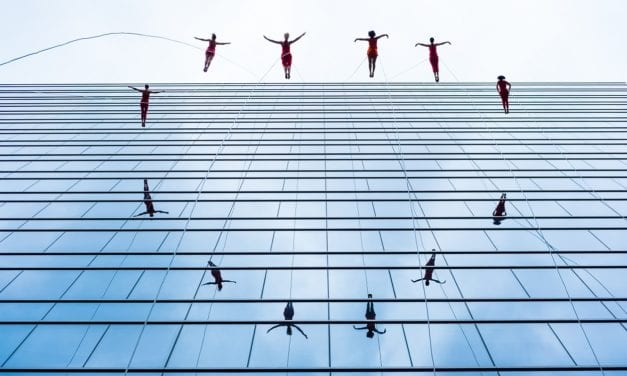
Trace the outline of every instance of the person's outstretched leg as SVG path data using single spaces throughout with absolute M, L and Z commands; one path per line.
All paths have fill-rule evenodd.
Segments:
M 372 60 L 372 68 L 371 77 L 374 77 L 376 67 L 376 63 L 377 57 L 375 56 Z
M 148 107 L 147 105 L 142 105 L 141 108 L 141 119 L 142 127 L 145 127 L 146 120 Z

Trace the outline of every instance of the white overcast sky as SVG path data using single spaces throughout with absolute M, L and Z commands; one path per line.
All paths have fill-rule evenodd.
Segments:
M 0 17 L 0 31 L 3 37 L 0 62 L 71 39 L 107 32 L 122 31 L 154 34 L 184 41 L 199 46 L 200 50 L 165 41 L 128 36 L 116 36 L 76 43 L 0 67 L 0 83 L 54 82 L 257 82 L 271 65 L 278 62 L 264 81 L 283 80 L 278 56 L 281 48 L 262 40 L 262 34 L 278 40 L 286 30 L 295 36 L 306 30 L 307 36 L 293 46 L 294 62 L 292 81 L 369 81 L 365 62 L 354 76 L 350 76 L 365 58 L 366 43 L 353 43 L 354 37 L 365 37 L 368 30 L 390 34 L 390 40 L 380 40 L 379 51 L 380 55 L 376 81 L 384 81 L 383 68 L 389 81 L 432 81 L 432 75 L 426 61 L 427 49 L 413 47 L 417 41 L 426 42 L 431 35 L 438 41 L 450 40 L 454 45 L 440 48 L 442 82 L 456 81 L 448 69 L 462 81 L 493 81 L 498 74 L 504 74 L 512 81 L 627 81 L 627 1 L 623 0 L 360 0 L 104 0 L 4 0 Z M 202 73 L 205 43 L 193 40 L 193 36 L 208 37 L 214 31 L 219 40 L 233 42 L 231 46 L 218 46 L 218 55 L 208 73 Z

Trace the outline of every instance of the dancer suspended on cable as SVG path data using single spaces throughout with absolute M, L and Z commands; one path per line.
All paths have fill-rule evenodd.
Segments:
M 278 324 L 268 329 L 267 332 L 268 333 L 274 329 L 282 326 L 286 326 L 286 331 L 287 335 L 292 335 L 292 326 L 296 328 L 305 338 L 308 338 L 302 329 L 295 324 L 287 322 L 285 323 Z M 285 308 L 283 312 L 284 318 L 287 321 L 291 321 L 294 316 L 294 310 L 292 302 L 288 301 Z
M 501 98 L 504 111 L 505 115 L 509 113 L 509 94 L 511 90 L 511 84 L 505 80 L 505 76 L 502 75 L 498 76 L 498 81 L 496 85 L 497 92 L 498 92 Z
M 353 325 L 354 330 L 367 330 L 366 336 L 369 338 L 373 338 L 375 333 L 382 334 L 386 333 L 386 328 L 382 331 L 377 330 L 375 325 L 377 324 L 373 321 L 370 320 L 376 320 L 376 314 L 374 310 L 374 305 L 372 301 L 372 294 L 368 294 L 368 300 L 365 315 L 366 320 L 368 320 L 367 324 L 362 327 L 357 327 Z
M 147 210 L 134 216 L 135 217 L 136 217 L 148 214 L 151 217 L 153 217 L 155 213 L 160 213 L 169 214 L 169 212 L 160 210 L 155 210 L 154 206 L 149 189 L 148 182 L 147 178 L 142 181 L 144 182 L 143 186 L 144 194 L 144 202 L 146 209 Z
M 380 38 L 384 37 L 389 38 L 389 34 L 382 34 L 377 37 L 375 31 L 371 30 L 368 33 L 369 38 L 356 38 L 353 42 L 362 41 L 368 41 L 368 46 L 367 55 L 369 66 L 369 77 L 373 78 L 375 70 L 377 57 L 378 57 L 378 48 L 377 43 Z
M 209 44 L 205 52 L 205 60 L 204 67 L 203 71 L 206 73 L 215 55 L 216 45 L 227 45 L 231 42 L 217 42 L 216 38 L 216 34 L 212 34 L 210 39 L 205 39 L 197 37 L 193 37 L 198 40 L 209 42 Z
M 421 46 L 429 48 L 429 59 L 434 75 L 436 82 L 439 82 L 439 58 L 437 52 L 437 47 L 446 44 L 452 45 L 449 41 L 447 41 L 440 43 L 434 43 L 434 39 L 432 36 L 430 39 L 430 44 L 416 43 L 415 47 L 417 46 Z
M 281 58 L 284 69 L 285 76 L 286 80 L 291 78 L 291 74 L 292 56 L 290 48 L 291 44 L 296 42 L 303 37 L 307 33 L 302 33 L 301 35 L 294 39 L 290 41 L 289 38 L 289 33 L 284 33 L 284 41 L 278 41 L 270 39 L 264 35 L 263 37 L 268 41 L 274 43 L 281 45 L 282 49 Z
M 435 249 L 432 249 L 432 253 L 431 257 L 425 266 L 425 272 L 424 277 L 419 279 L 414 280 L 410 280 L 414 283 L 424 280 L 426 286 L 430 286 L 429 285 L 431 281 L 435 282 L 439 284 L 443 284 L 447 282 L 445 281 L 440 281 L 436 279 L 433 278 L 434 267 L 435 263 L 436 253 Z
M 145 127 L 146 119 L 148 110 L 150 94 L 155 94 L 165 92 L 164 90 L 158 91 L 149 90 L 149 86 L 150 85 L 146 84 L 144 89 L 139 89 L 128 85 L 128 87 L 138 92 L 142 93 L 140 104 L 141 114 L 141 121 L 142 127 Z
M 211 274 L 214 279 L 214 282 L 211 282 L 203 283 L 203 285 L 217 285 L 219 292 L 223 287 L 223 283 L 236 283 L 236 281 L 230 280 L 226 280 L 222 278 L 221 271 L 212 261 L 208 261 L 208 266 L 209 266 L 211 270 Z
M 504 220 L 506 215 L 507 215 L 505 207 L 506 197 L 506 193 L 503 193 L 501 196 L 499 201 L 492 215 L 493 215 L 493 224 L 496 225 L 500 225 L 502 220 Z

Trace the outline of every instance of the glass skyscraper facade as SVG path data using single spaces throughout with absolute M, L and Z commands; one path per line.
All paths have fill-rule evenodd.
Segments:
M 147 124 L 142 129 L 139 118 L 139 94 L 121 84 L 47 85 L 0 85 L 0 373 L 145 374 L 236 373 L 261 374 L 346 374 L 533 375 L 627 375 L 627 189 L 627 87 L 622 83 L 514 83 L 508 116 L 504 114 L 493 83 L 424 84 L 414 83 L 261 83 L 257 84 L 154 84 L 150 89 L 166 91 L 151 95 Z M 493 217 L 502 194 L 506 195 L 503 217 Z

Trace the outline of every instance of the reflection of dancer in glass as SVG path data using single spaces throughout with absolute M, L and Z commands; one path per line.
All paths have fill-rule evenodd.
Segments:
M 141 114 L 141 119 L 142 127 L 145 127 L 146 119 L 148 110 L 150 94 L 155 94 L 164 92 L 166 91 L 157 91 L 149 90 L 149 86 L 150 85 L 146 84 L 144 89 L 138 89 L 129 85 L 128 87 L 138 92 L 142 93 L 140 104 Z
M 369 320 L 365 326 L 361 327 L 352 326 L 356 330 L 367 330 L 366 336 L 369 338 L 373 338 L 375 332 L 379 334 L 384 334 L 387 330 L 380 331 L 376 329 L 375 322 L 370 320 L 376 320 L 376 314 L 374 310 L 374 306 L 372 300 L 372 294 L 368 294 L 368 300 L 365 315 L 366 320 Z
M 425 266 L 425 273 L 424 277 L 416 280 L 410 280 L 414 283 L 424 280 L 426 286 L 429 286 L 430 282 L 431 281 L 435 282 L 439 284 L 443 284 L 447 282 L 445 281 L 441 281 L 434 279 L 433 278 L 433 273 L 434 269 L 433 267 L 435 264 L 435 260 L 436 256 L 435 249 L 431 250 L 433 252 L 431 257 Z
M 375 31 L 372 30 L 368 32 L 369 38 L 356 38 L 353 42 L 360 41 L 367 41 L 369 44 L 367 54 L 369 65 L 369 75 L 371 78 L 374 77 L 376 62 L 378 55 L 378 48 L 377 44 L 378 40 L 384 36 L 389 39 L 389 34 L 382 34 L 377 37 Z
M 268 41 L 277 44 L 281 45 L 282 49 L 281 58 L 284 69 L 286 79 L 290 79 L 291 75 L 292 56 L 290 48 L 291 45 L 303 37 L 307 33 L 303 33 L 299 36 L 293 40 L 289 41 L 289 33 L 284 33 L 284 41 L 278 41 L 270 39 L 264 35 L 263 37 Z
M 154 206 L 149 189 L 148 183 L 147 179 L 144 179 L 144 202 L 146 209 L 147 210 L 143 212 L 136 215 L 134 216 L 136 217 L 148 214 L 151 217 L 153 217 L 155 213 L 160 213 L 169 214 L 169 212 L 160 210 L 155 210 Z
M 203 71 L 206 73 L 215 55 L 216 45 L 227 45 L 231 42 L 216 42 L 216 34 L 212 34 L 211 39 L 205 39 L 197 37 L 193 37 L 198 40 L 209 42 L 209 44 L 205 52 L 205 60 L 204 67 Z
M 509 102 L 508 98 L 511 90 L 511 84 L 505 80 L 505 76 L 498 76 L 498 81 L 496 85 L 497 92 L 498 92 L 501 98 L 504 111 L 505 115 L 509 113 Z
M 506 201 L 506 193 L 503 193 L 501 196 L 499 201 L 492 215 L 493 215 L 493 224 L 498 225 L 500 225 L 502 220 L 504 220 L 506 215 L 505 203 Z
M 437 53 L 437 47 L 446 44 L 452 45 L 449 41 L 447 41 L 440 43 L 434 43 L 434 39 L 432 36 L 430 39 L 430 44 L 416 43 L 415 47 L 416 46 L 421 46 L 429 48 L 429 59 L 434 75 L 436 82 L 439 82 L 439 57 Z
M 301 328 L 294 324 L 287 322 L 285 323 L 278 324 L 274 326 L 267 330 L 267 333 L 278 327 L 282 326 L 286 326 L 286 333 L 291 336 L 292 334 L 292 326 L 296 328 L 305 338 L 308 338 Z M 292 302 L 288 301 L 285 308 L 283 312 L 284 318 L 287 321 L 291 321 L 294 316 L 294 310 Z
M 209 282 L 202 284 L 205 285 L 213 285 L 213 284 L 217 285 L 218 289 L 218 290 L 222 290 L 223 286 L 222 284 L 227 282 L 232 283 L 236 283 L 236 281 L 223 279 L 221 273 L 220 269 L 211 261 L 208 261 L 208 266 L 209 266 L 211 270 L 211 274 L 214 279 L 214 282 Z

